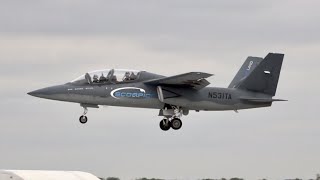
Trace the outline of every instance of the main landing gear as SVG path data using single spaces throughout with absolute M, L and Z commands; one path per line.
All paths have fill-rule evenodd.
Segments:
M 164 118 L 164 119 L 160 121 L 160 126 L 161 130 L 166 131 L 167 131 L 171 128 L 175 130 L 179 130 L 182 126 L 182 121 L 180 119 L 176 118 L 174 118 L 170 121 L 168 118 Z
M 79 120 L 81 124 L 83 124 L 87 123 L 88 119 L 86 115 L 88 111 L 87 107 L 83 107 L 84 110 L 83 115 L 80 116 Z
M 160 129 L 164 131 L 168 131 L 171 128 L 175 130 L 179 130 L 182 126 L 182 122 L 180 119 L 180 118 L 182 115 L 183 114 L 187 115 L 188 113 L 186 110 L 185 112 L 179 107 L 172 106 L 169 110 L 166 106 L 166 108 L 161 110 L 160 111 L 159 115 L 162 116 L 164 116 L 164 119 L 160 121 Z

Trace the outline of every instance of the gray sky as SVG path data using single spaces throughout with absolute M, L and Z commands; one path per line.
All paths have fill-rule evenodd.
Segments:
M 1 110 L 0 131 L 0 169 L 43 169 L 88 171 L 100 176 L 116 176 L 128 179 L 143 176 L 169 178 L 191 179 L 205 177 L 212 177 L 216 178 L 238 176 L 250 179 L 266 178 L 279 179 L 294 177 L 311 178 L 320 171 L 320 123 L 318 113 L 320 104 L 319 91 L 320 29 L 319 1 L 292 1 L 288 0 L 250 1 L 226 1 L 184 0 L 156 1 L 58 0 L 54 1 L 34 0 L 0 0 L 0 106 Z M 77 104 L 58 102 L 35 98 L 27 95 L 29 91 L 43 87 L 67 82 L 88 71 L 105 68 L 124 68 L 141 69 L 165 75 L 171 75 L 191 71 L 200 71 L 217 74 L 214 78 L 209 78 L 213 86 L 226 87 L 240 67 L 248 55 L 264 57 L 269 52 L 280 52 L 286 55 L 276 97 L 290 100 L 289 102 L 277 103 L 271 108 L 242 111 L 238 114 L 231 112 L 191 112 L 189 116 L 183 117 L 183 128 L 179 131 L 162 132 L 158 126 L 160 118 L 157 110 L 107 107 L 99 109 L 89 109 L 89 123 L 83 126 L 77 121 L 83 110 Z

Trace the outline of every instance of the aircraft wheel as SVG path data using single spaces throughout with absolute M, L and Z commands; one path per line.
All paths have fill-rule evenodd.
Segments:
M 179 130 L 182 126 L 182 121 L 180 119 L 176 118 L 175 118 L 171 120 L 171 125 L 172 129 L 177 130 Z
M 87 116 L 82 116 L 84 115 L 80 116 L 79 120 L 81 124 L 83 124 L 87 123 L 88 119 Z
M 164 120 L 161 120 L 159 125 L 160 125 L 161 130 L 166 131 L 168 131 L 169 130 L 171 126 L 171 122 L 167 119 L 162 119 Z

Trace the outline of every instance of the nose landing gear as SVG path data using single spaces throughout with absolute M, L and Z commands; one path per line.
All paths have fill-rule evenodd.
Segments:
M 79 117 L 79 120 L 81 124 L 83 124 L 87 123 L 88 119 L 86 115 L 88 111 L 87 107 L 88 108 L 99 108 L 99 106 L 95 104 L 88 104 L 80 103 L 80 105 L 84 110 L 83 114 Z
M 83 124 L 87 123 L 88 119 L 86 115 L 88 111 L 87 107 L 83 107 L 84 110 L 83 115 L 80 116 L 79 120 L 81 124 Z

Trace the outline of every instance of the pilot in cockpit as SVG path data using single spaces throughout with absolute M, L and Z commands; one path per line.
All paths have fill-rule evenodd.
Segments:
M 130 72 L 126 72 L 123 78 L 123 81 L 130 81 Z
M 102 83 L 103 82 L 107 82 L 107 78 L 103 75 L 103 72 L 99 79 L 99 82 Z
M 137 75 L 136 75 L 132 72 L 130 76 L 130 80 L 135 80 L 137 77 Z
M 99 82 L 98 77 L 99 76 L 95 74 L 93 77 L 93 81 L 94 83 L 98 83 Z

